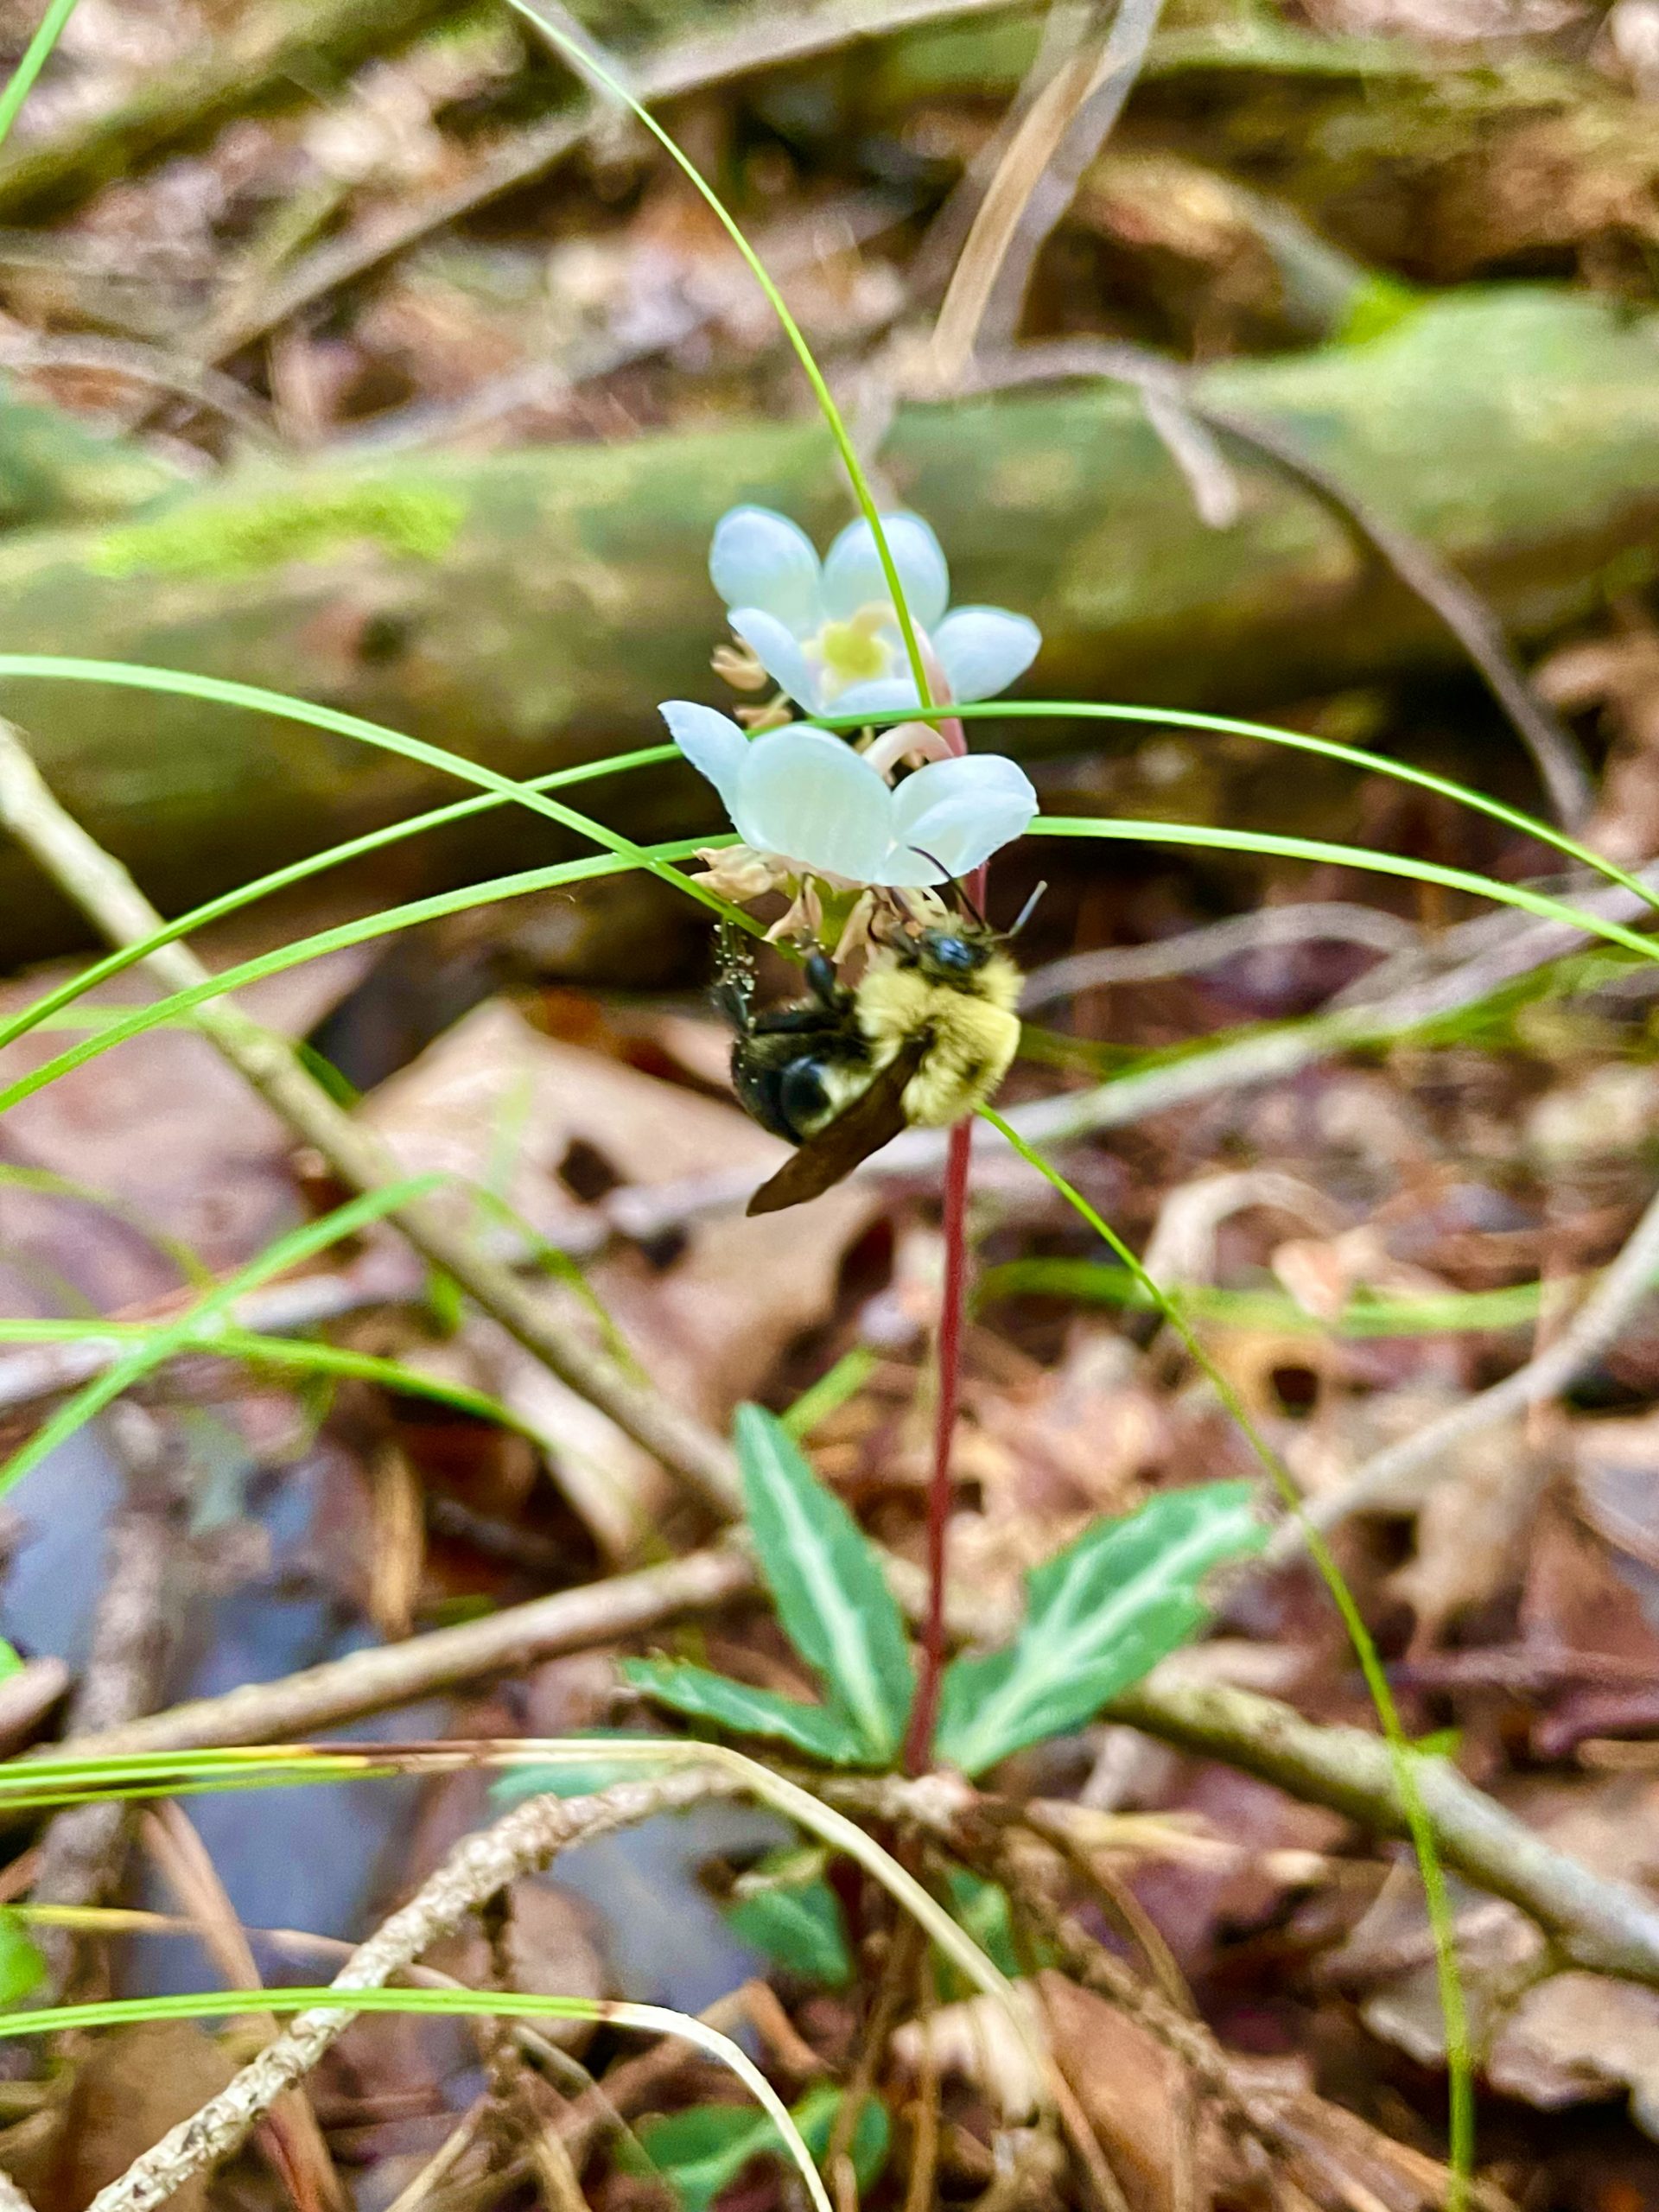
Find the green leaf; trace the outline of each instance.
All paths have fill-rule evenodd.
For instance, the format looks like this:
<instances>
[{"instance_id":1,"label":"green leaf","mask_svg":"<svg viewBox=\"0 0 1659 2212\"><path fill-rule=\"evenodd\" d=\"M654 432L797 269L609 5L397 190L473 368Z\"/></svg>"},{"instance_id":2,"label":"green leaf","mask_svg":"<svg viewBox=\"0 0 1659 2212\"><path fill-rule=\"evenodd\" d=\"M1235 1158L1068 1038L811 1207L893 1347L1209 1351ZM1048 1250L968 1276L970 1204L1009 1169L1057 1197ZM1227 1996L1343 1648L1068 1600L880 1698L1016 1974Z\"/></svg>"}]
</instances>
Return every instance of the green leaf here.
<instances>
[{"instance_id":1,"label":"green leaf","mask_svg":"<svg viewBox=\"0 0 1659 2212\"><path fill-rule=\"evenodd\" d=\"M46 1963L18 1914L12 1910L0 1910L0 2008L14 2007L41 1984L47 1974Z\"/></svg>"},{"instance_id":2,"label":"green leaf","mask_svg":"<svg viewBox=\"0 0 1659 2212\"><path fill-rule=\"evenodd\" d=\"M1268 1532L1253 1511L1251 1485L1237 1481L1187 1489L1160 1496L1127 1518L1097 1524L1027 1579L1028 1615L1014 1645L1004 1652L955 1661L944 1680L938 1743L940 1757L969 1776L978 1775L1028 1744L1078 1726L1199 1628L1208 1616L1198 1591L1205 1576L1221 1562L1262 1548Z\"/></svg>"},{"instance_id":3,"label":"green leaf","mask_svg":"<svg viewBox=\"0 0 1659 2212\"><path fill-rule=\"evenodd\" d=\"M828 1707L812 1705L750 1686L686 1662L628 1659L620 1669L629 1684L674 1709L733 1732L786 1742L816 1759L839 1765L862 1764L867 1754L861 1737L845 1716Z\"/></svg>"},{"instance_id":4,"label":"green leaf","mask_svg":"<svg viewBox=\"0 0 1659 2212\"><path fill-rule=\"evenodd\" d=\"M619 2160L625 2170L637 2174L654 2174L670 2187L683 2212L705 2212L716 2196L736 2180L749 2162L765 2150L779 2147L776 2131L764 2113L742 2105L702 2105L642 2121L636 2132L636 2141L623 2140Z\"/></svg>"},{"instance_id":5,"label":"green leaf","mask_svg":"<svg viewBox=\"0 0 1659 2212\"><path fill-rule=\"evenodd\" d=\"M742 1939L790 1973L811 1982L836 1989L849 1985L853 1972L839 1903L827 1883L820 1877L801 1886L766 1888L741 1897L728 1907L724 1916L729 1926Z\"/></svg>"},{"instance_id":6,"label":"green leaf","mask_svg":"<svg viewBox=\"0 0 1659 2212\"><path fill-rule=\"evenodd\" d=\"M25 1662L11 1643L0 1637L0 1682L9 1680L24 1671Z\"/></svg>"},{"instance_id":7,"label":"green leaf","mask_svg":"<svg viewBox=\"0 0 1659 2212\"><path fill-rule=\"evenodd\" d=\"M946 1879L955 1917L1009 1980L1018 1980L1027 1971L1015 1944L1012 1906L1007 1893L1000 1885L955 1864L946 1869Z\"/></svg>"},{"instance_id":8,"label":"green leaf","mask_svg":"<svg viewBox=\"0 0 1659 2212\"><path fill-rule=\"evenodd\" d=\"M887 2107L877 2097L870 2096L864 2101L853 2132L851 2155L859 2190L867 2190L878 2179L887 2162L891 2145L891 2125ZM828 2153L830 2138L844 2093L826 2083L809 2092L793 2109L791 2116L814 2158L821 2164Z\"/></svg>"},{"instance_id":9,"label":"green leaf","mask_svg":"<svg viewBox=\"0 0 1659 2212\"><path fill-rule=\"evenodd\" d=\"M843 1504L819 1481L781 1422L759 1407L747 1404L738 1411L734 1437L742 1473L747 1510L761 1571L786 1634L857 1731L864 1757L880 1764L893 1759L902 1741L916 1688L903 1620L873 1548Z\"/></svg>"},{"instance_id":10,"label":"green leaf","mask_svg":"<svg viewBox=\"0 0 1659 2212\"><path fill-rule=\"evenodd\" d=\"M645 2120L619 2149L619 2163L630 2173L656 2175L669 2185L684 2212L706 2212L716 2196L733 2184L753 2159L762 2155L781 2155L782 2145L769 2119L751 2107L734 2105L705 2105ZM854 2132L852 2158L859 2189L867 2190L879 2177L890 2149L891 2127L886 2107L874 2097L865 2101ZM791 2116L816 2159L824 2158L843 2092L826 2083L812 2090L793 2108Z\"/></svg>"}]
</instances>

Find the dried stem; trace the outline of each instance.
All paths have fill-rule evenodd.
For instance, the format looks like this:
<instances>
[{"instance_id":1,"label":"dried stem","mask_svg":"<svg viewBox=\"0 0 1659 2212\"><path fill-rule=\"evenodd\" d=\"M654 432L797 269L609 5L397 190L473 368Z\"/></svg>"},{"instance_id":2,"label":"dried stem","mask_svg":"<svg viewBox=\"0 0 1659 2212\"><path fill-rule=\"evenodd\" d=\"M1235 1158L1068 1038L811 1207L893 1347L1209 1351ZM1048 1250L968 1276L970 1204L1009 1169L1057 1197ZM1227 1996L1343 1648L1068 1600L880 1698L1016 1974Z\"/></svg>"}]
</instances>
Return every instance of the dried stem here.
<instances>
[{"instance_id":1,"label":"dried stem","mask_svg":"<svg viewBox=\"0 0 1659 2212\"><path fill-rule=\"evenodd\" d=\"M923 1625L920 1675L904 1752L906 1768L912 1774L923 1773L930 1764L945 1654L948 1529L951 1500L951 1450L960 1399L962 1344L967 1280L966 1218L973 1125L964 1121L950 1130L944 1187L944 1274L938 1339L938 1376L932 1470L928 1496L926 1541L927 1605Z\"/></svg>"},{"instance_id":2,"label":"dried stem","mask_svg":"<svg viewBox=\"0 0 1659 2212\"><path fill-rule=\"evenodd\" d=\"M938 1346L938 1371L933 1459L927 1503L926 1560L928 1598L923 1628L921 1670L903 1753L907 1772L923 1774L931 1764L945 1655L948 1533L951 1500L951 1453L960 1400L962 1348L967 1287L967 1205L972 1158L973 1123L970 1115L949 1131L943 1193L944 1267ZM968 748L962 721L953 716L939 721L938 731L953 754L965 756ZM965 887L970 905L982 916L985 911L988 869L984 865L973 871ZM928 672L936 696L947 701L951 696L941 670L930 652Z\"/></svg>"},{"instance_id":3,"label":"dried stem","mask_svg":"<svg viewBox=\"0 0 1659 2212\"><path fill-rule=\"evenodd\" d=\"M735 1468L724 1441L556 1319L543 1299L478 1246L467 1216L431 1200L400 1208L391 1217L411 1244L559 1378L722 1514L734 1510L741 1496ZM18 732L0 721L0 820L112 945L125 946L142 942L163 926L162 918L126 873L60 806L42 779ZM226 1002L199 1007L192 1019L203 1035L303 1141L316 1147L341 1183L359 1193L386 1186L396 1171L372 1135L355 1122L310 1075L289 1043ZM152 953L144 965L169 990L193 987L208 974L192 951L175 942Z\"/></svg>"},{"instance_id":4,"label":"dried stem","mask_svg":"<svg viewBox=\"0 0 1659 2212\"><path fill-rule=\"evenodd\" d=\"M736 1785L729 1776L699 1766L658 1780L624 1783L586 1799L534 1798L456 1848L413 1897L355 1952L334 1980L336 1989L381 1988L508 1883L545 1865L565 1847L713 1796L730 1795ZM300 2082L358 2015L344 2008L304 2012L193 2117L176 2126L95 2198L88 2212L152 2212L192 2177L210 2171L238 2146L280 2095Z\"/></svg>"},{"instance_id":5,"label":"dried stem","mask_svg":"<svg viewBox=\"0 0 1659 2212\"><path fill-rule=\"evenodd\" d=\"M89 1659L68 1717L71 1730L94 1731L128 1723L152 1708L160 1690L172 1609L166 1593L178 1537L176 1514L180 1496L173 1446L148 1415L131 1407L114 1408L105 1427L124 1469L125 1497L108 1532L106 1576L93 1619ZM118 1800L77 1806L58 1814L47 1828L31 1897L35 1904L96 1905L116 1886L125 1851L131 1808ZM48 1972L32 2002L48 2005L60 2000L70 1980L78 1938L68 1928L48 1928L37 1938ZM35 2046L17 2045L18 2060Z\"/></svg>"}]
</instances>

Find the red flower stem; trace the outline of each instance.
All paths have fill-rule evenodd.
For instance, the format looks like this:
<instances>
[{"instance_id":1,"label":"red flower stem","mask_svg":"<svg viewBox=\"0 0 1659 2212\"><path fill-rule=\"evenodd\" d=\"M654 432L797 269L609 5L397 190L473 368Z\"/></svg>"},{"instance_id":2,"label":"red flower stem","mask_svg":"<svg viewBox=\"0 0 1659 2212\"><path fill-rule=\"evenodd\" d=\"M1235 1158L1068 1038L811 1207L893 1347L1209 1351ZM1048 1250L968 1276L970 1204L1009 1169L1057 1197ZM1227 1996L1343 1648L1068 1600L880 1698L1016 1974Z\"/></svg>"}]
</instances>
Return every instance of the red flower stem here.
<instances>
[{"instance_id":1,"label":"red flower stem","mask_svg":"<svg viewBox=\"0 0 1659 2212\"><path fill-rule=\"evenodd\" d=\"M905 1748L906 1770L914 1776L930 1768L944 1659L947 1541L951 1498L951 1450L960 1399L962 1338L967 1279L966 1215L972 1135L972 1120L963 1120L950 1129L944 1187L944 1278L938 1338L938 1376L932 1469L927 1510L928 1605L923 1633L921 1670Z\"/></svg>"},{"instance_id":2,"label":"red flower stem","mask_svg":"<svg viewBox=\"0 0 1659 2212\"><path fill-rule=\"evenodd\" d=\"M928 1604L923 1632L920 1675L904 1748L906 1771L916 1776L931 1767L945 1655L945 1605L949 1520L952 1498L951 1454L961 1393L962 1350L968 1272L967 1216L973 1123L969 1116L950 1129L943 1193L944 1272L938 1344L938 1372L932 1468L928 1495L926 1539ZM965 753L967 747L961 721L952 718L938 725L956 753ZM969 898L982 914L988 870L976 869L968 885Z\"/></svg>"}]
</instances>

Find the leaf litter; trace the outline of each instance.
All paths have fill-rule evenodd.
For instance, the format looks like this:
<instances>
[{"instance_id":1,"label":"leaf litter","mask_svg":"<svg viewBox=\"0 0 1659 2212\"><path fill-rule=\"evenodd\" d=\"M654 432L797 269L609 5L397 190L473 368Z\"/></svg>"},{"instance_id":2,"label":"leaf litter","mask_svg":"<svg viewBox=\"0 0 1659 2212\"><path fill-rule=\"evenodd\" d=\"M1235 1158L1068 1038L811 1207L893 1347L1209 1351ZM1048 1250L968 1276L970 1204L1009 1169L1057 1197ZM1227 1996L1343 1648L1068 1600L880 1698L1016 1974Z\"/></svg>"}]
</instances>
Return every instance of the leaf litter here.
<instances>
[{"instance_id":1,"label":"leaf litter","mask_svg":"<svg viewBox=\"0 0 1659 2212\"><path fill-rule=\"evenodd\" d=\"M1550 988L1434 1049L1411 1043L1274 1089L1221 1092L1076 1150L1084 1187L1174 1290L1275 1299L1274 1319L1198 1324L1220 1367L1313 1497L1548 1341L1584 1275L1615 1251L1646 1186L1652 1041L1645 1001ZM361 1109L410 1170L436 1166L472 1192L479 1236L570 1246L542 1294L722 1431L741 1402L784 1408L849 1356L859 1383L810 1432L810 1459L863 1527L913 1560L919 1544L941 1247L925 1192L861 1185L780 1222L745 1223L712 1204L630 1236L626 1206L760 1178L779 1152L725 1094L722 1040L670 934L599 913L626 989L595 988L561 912L515 959L543 972L444 1022ZM1034 1961L1062 2071L1133 2212L1431 2202L1442 2061L1420 1890L1355 1827L1214 1764L1090 1726L1015 1749L1011 1786L1096 1801L1230 1855L1184 1866L1135 1832L1109 1856L1301 2152L1265 2175L1124 2011ZM415 1286L335 1320L333 1333L498 1397L520 1435L354 1382L290 1393L267 1377L175 1370L162 1401L233 1426L215 1510L261 1535L197 1560L198 1670L170 1693L306 1662L331 1638L397 1637L652 1556L707 1532L654 1462L490 1326ZM772 328L643 143L620 131L222 358L289 451L630 436L777 407ZM1655 1784L1611 1756L1646 1753L1658 1715L1655 1403L1659 1350L1649 1310L1566 1406L1459 1444L1414 1495L1340 1534L1342 1564L1377 1628L1416 1729L1455 1731L1467 1770L1583 1861L1652 1888ZM1237 142L1155 80L1039 272L1036 322L1134 335L1198 356L1285 340L1287 266L1266 248L1294 217L1408 282L1542 263L1618 291L1649 214L1521 99L1480 132L1441 126L1369 207L1357 207L1333 145L1230 92ZM49 232L59 264L5 271L7 322L207 357L328 246L458 189L550 99L545 65L518 28L466 22L97 192ZM188 1253L225 1273L324 1196L278 1128L191 1040L162 1032L18 1110L3 1161L97 1194L0 1185L8 1313L141 1314L178 1293ZM1154 1320L1031 1287L982 1306L969 1334L952 1556L966 1600L1005 1624L1025 1576L1053 1571L1102 1516L1179 1510L1195 1480L1252 1472L1208 1388ZM985 143L1014 78L952 80L950 44L703 98L686 124L740 181L815 343L868 381L868 408L889 401L883 348L916 308L922 224ZM1530 2201L1624 2212L1658 2196L1659 2035L1651 1990L1560 1969L1510 1906L1457 1897L1484 2088L1523 2147L1494 2178ZM379 2208L426 2169L477 2088L474 2045L378 2021L341 2044L318 2077L319 2109L361 2201ZM944 2201L995 2190L1004 2171L1033 2175L1033 2202L1078 2190L1047 2150L1027 2162L1030 2085L961 1999L905 2019L893 2038L889 2107L909 2126L932 2067L947 2082ZM1152 1052L1325 1005L1363 970L1349 950L1276 946L1157 985L1113 985L1058 1020L1078 1052ZM3 2146L43 2212L75 2212L143 2140L222 2080L224 2049L200 2029L103 2043L72 2069L74 2154L53 2177ZM1637 596L1560 645L1539 675L1552 697L1611 741L1595 842L1640 862L1655 846L1652 624ZM751 2117L698 2061L660 2073L642 2159L583 2150L590 2200L768 2206L782 2200ZM564 1700L533 1675L432 1726L505 1735L639 1724L612 1658L707 1663L777 1695L811 1688L762 1609L628 1642ZM19 141L104 114L221 32L224 10L87 1ZM1223 1594L1211 1678L1363 1721L1366 1705L1326 1622L1294 1573ZM1266 875L1058 865L1032 963L1112 944L1145 944L1278 887ZM223 421L181 394L64 365L29 372L31 389L126 434L181 479L213 472L234 451ZM1313 11L1325 29L1550 67L1589 18L1571 7L1417 6ZM623 1990L602 1907L591 1920L557 1889L515 1894L504 1944L512 1973L556 1987ZM1166 736L1052 779L1226 815L1230 766ZM777 1840L702 1831L633 1871L636 1898L653 1890L658 1942ZM976 1229L986 1266L1099 1258L1043 1193L988 1178ZM1404 1337L1346 1325L1362 1302L1455 1300L1541 1281L1535 1313ZM335 1917L342 1937L422 1877L433 1839L383 1822ZM868 2016L836 1989L773 1968L798 2032L845 2077ZM389 1001L389 977L360 960L302 970L253 1008L307 1033L353 985ZM284 1658L238 1649L230 1616L284 1579L320 1616ZM1638 9L1615 10L1595 82L1573 80L1595 114L1645 79ZM1313 724L1447 720L1431 698L1345 695L1280 704ZM485 2129L458 2171L519 2185ZM481 1791L434 1789L424 1818L481 1817ZM279 2202L270 2171L245 2161L226 2202ZM1291 880L1296 897L1369 896L1337 871ZM861 1971L879 1975L884 1931L848 1924ZM482 1983L502 1960L474 1942L447 1963ZM1080 1875L1072 1903L1121 1942ZM1265 177L1278 231L1248 217Z\"/></svg>"}]
</instances>

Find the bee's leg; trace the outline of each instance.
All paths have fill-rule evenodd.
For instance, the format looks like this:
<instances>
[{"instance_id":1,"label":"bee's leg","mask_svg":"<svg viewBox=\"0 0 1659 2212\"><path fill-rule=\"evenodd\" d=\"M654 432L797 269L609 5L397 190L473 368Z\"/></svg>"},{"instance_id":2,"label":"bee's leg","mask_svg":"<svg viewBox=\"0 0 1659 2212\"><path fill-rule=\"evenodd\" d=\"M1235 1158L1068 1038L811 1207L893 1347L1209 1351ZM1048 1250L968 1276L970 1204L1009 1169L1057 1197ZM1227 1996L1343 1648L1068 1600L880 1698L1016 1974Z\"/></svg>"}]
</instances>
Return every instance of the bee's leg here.
<instances>
[{"instance_id":1,"label":"bee's leg","mask_svg":"<svg viewBox=\"0 0 1659 2212\"><path fill-rule=\"evenodd\" d=\"M793 1035L824 1037L832 1040L839 1035L839 1027L827 1020L825 1008L813 1001L771 1009L754 1015L748 1027L753 1035Z\"/></svg>"},{"instance_id":2,"label":"bee's leg","mask_svg":"<svg viewBox=\"0 0 1659 2212\"><path fill-rule=\"evenodd\" d=\"M826 954L818 950L810 957L805 965L805 976L810 988L823 1007L832 1011L839 1010L848 995L840 984L834 964Z\"/></svg>"}]
</instances>

